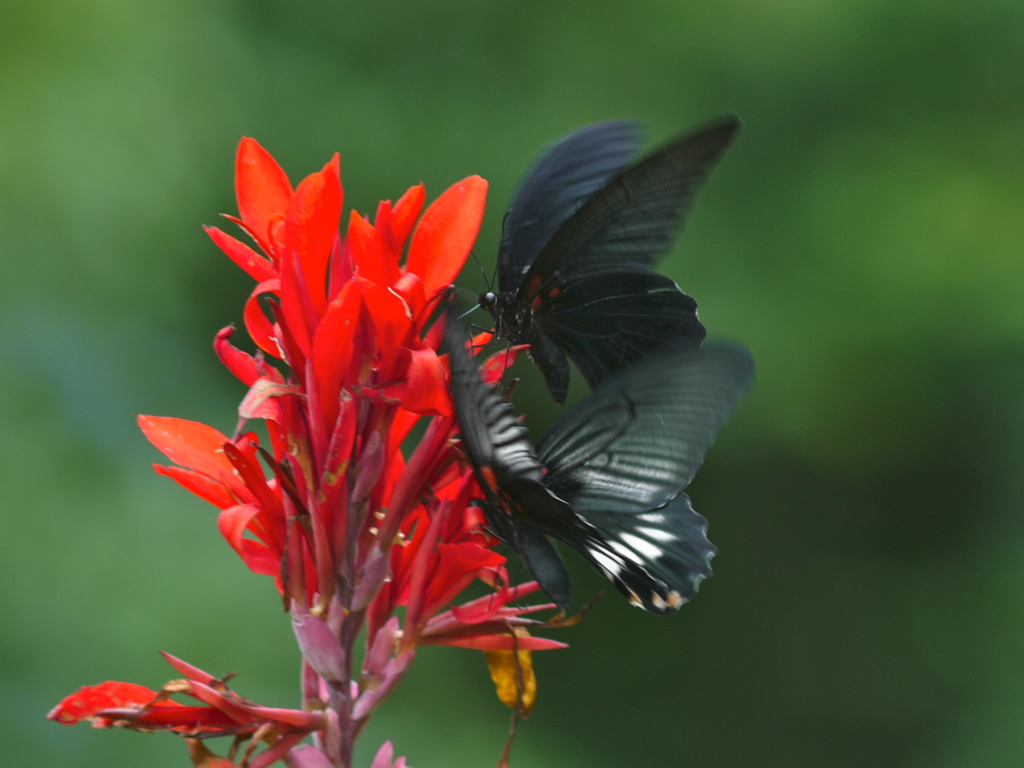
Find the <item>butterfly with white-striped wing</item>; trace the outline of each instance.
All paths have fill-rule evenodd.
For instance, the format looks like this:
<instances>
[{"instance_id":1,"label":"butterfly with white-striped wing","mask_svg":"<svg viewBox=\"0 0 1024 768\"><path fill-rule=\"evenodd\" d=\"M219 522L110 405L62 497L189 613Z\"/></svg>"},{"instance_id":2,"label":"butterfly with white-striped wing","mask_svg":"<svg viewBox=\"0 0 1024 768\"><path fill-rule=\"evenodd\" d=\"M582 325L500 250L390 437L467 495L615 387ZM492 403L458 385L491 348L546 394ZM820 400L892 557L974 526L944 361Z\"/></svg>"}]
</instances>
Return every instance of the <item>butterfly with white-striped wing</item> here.
<instances>
[{"instance_id":1,"label":"butterfly with white-striped wing","mask_svg":"<svg viewBox=\"0 0 1024 768\"><path fill-rule=\"evenodd\" d=\"M711 574L710 561L717 549L707 540L705 519L693 510L683 489L689 484L714 439L753 378L754 364L747 349L721 345L669 348L609 378L587 398L563 415L534 447L511 407L483 382L467 350L465 329L450 312L446 337L451 375L451 391L465 450L484 494L481 503L489 528L521 557L546 593L564 610L570 602L570 582L566 568L550 536L577 550L636 605L659 615L678 608L695 594L701 581Z\"/></svg>"}]
</instances>

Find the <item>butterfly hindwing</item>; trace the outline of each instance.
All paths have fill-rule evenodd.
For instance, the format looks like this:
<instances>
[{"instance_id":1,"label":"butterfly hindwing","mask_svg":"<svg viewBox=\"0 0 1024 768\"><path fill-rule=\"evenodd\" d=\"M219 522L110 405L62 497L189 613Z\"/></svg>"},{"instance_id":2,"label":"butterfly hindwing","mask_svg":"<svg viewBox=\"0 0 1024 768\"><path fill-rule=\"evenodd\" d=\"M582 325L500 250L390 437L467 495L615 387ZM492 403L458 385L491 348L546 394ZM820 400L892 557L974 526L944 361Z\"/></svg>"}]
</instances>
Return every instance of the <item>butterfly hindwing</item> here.
<instances>
[{"instance_id":1,"label":"butterfly hindwing","mask_svg":"<svg viewBox=\"0 0 1024 768\"><path fill-rule=\"evenodd\" d=\"M685 493L681 493L664 506L638 513L592 511L585 516L599 535L569 542L632 602L653 613L664 614L679 607L697 593L700 583L712 574L710 562L717 551L707 538L707 521L693 510Z\"/></svg>"},{"instance_id":2,"label":"butterfly hindwing","mask_svg":"<svg viewBox=\"0 0 1024 768\"><path fill-rule=\"evenodd\" d=\"M680 344L700 345L707 333L697 316L697 303L668 278L644 268L635 269L588 275L569 284L555 297L544 303L538 313L538 323L544 331L537 334L538 344L547 343L571 357L584 378L592 388L630 361L641 359L664 347L667 339L675 339ZM565 400L556 396L553 376L544 375L554 396L560 402Z\"/></svg>"}]
</instances>

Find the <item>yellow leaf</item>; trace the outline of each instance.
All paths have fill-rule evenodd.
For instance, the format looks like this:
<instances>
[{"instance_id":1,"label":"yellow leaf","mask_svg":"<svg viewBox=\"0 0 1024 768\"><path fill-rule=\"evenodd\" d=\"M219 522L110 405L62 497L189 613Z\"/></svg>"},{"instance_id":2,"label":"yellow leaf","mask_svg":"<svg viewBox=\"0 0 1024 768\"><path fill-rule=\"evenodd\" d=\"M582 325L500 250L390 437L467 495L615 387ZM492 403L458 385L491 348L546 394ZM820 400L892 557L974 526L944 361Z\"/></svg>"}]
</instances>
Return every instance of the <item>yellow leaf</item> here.
<instances>
[{"instance_id":1,"label":"yellow leaf","mask_svg":"<svg viewBox=\"0 0 1024 768\"><path fill-rule=\"evenodd\" d=\"M485 651L485 655L498 698L510 708L517 709L527 718L531 713L535 702L537 687L536 679L532 665L532 656L529 650ZM530 636L525 628L515 627L513 631L516 637Z\"/></svg>"}]
</instances>

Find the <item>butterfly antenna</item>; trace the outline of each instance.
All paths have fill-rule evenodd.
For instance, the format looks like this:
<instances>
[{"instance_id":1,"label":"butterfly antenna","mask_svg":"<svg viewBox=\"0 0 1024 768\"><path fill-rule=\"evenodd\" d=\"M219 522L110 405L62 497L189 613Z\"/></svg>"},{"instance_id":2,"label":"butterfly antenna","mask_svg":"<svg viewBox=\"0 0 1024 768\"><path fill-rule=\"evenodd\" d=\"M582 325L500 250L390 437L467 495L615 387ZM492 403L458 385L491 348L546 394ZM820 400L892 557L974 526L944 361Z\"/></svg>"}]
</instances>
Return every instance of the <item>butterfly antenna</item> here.
<instances>
[{"instance_id":1,"label":"butterfly antenna","mask_svg":"<svg viewBox=\"0 0 1024 768\"><path fill-rule=\"evenodd\" d=\"M487 286L487 291L490 292L492 291L492 287L493 279L488 277L486 272L483 267L482 264L476 255L474 251L471 250L471 254L478 266L480 270L485 283Z\"/></svg>"}]
</instances>

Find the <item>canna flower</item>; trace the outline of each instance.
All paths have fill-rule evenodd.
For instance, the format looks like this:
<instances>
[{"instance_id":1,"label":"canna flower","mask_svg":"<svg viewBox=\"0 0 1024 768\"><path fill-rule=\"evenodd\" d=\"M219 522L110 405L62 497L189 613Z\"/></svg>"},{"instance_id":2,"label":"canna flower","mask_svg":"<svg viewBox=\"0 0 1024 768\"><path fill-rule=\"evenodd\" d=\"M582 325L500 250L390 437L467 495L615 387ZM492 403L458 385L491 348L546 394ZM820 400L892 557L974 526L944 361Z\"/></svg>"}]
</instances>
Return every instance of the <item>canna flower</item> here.
<instances>
[{"instance_id":1,"label":"canna flower","mask_svg":"<svg viewBox=\"0 0 1024 768\"><path fill-rule=\"evenodd\" d=\"M341 235L343 199L338 156L293 188L283 170L255 140L242 139L236 159L237 224L253 246L214 227L205 228L215 244L256 282L243 310L244 328L257 349L253 355L232 344L235 328L220 330L212 345L219 359L248 389L239 406L239 423L230 437L205 424L169 417L139 416L142 432L172 463L154 469L218 508L218 530L250 570L275 579L303 655L302 714L290 731L267 713L291 711L255 709L194 667L167 657L187 679L181 689L137 692L121 705L106 706L78 718L108 725L152 729L157 721L193 740L230 733L260 735L268 750L244 765L267 765L287 753L290 766L350 766L353 741L377 706L397 687L421 646L442 644L485 650L492 670L513 659L520 674L532 651L564 647L562 643L530 636L531 614L554 606L520 604L539 588L534 582L514 586L472 500L482 495L454 437L457 429L447 385L447 361L438 351L443 335L439 307L477 238L488 184L476 175L455 184L425 209L424 186L413 186L395 203L381 202L372 221L353 211ZM222 730L173 719L201 715L178 712L167 697L172 692L196 696L204 702L203 716ZM523 348L513 348L486 361L480 370L494 384ZM488 595L457 605L459 595L478 579L492 589ZM194 764L213 766L218 758L190 741ZM365 629L362 668L354 669L354 645ZM253 418L265 421L267 440L246 427ZM392 766L388 743L373 764ZM72 722L70 704L56 720ZM315 744L295 746L310 733ZM423 436L409 449L413 434Z\"/></svg>"},{"instance_id":2,"label":"canna flower","mask_svg":"<svg viewBox=\"0 0 1024 768\"><path fill-rule=\"evenodd\" d=\"M283 757L309 734L324 728L326 716L322 713L270 708L254 704L231 690L225 682L168 654L162 655L185 678L168 682L158 692L132 683L109 682L83 688L67 697L48 714L49 719L71 725L83 720L91 721L96 728L120 727L147 732L158 730L172 731L186 738L195 764L211 767L233 765L232 761L222 762L197 742L210 737L235 736L235 750L245 740L251 740L250 747L243 752L242 759L249 768L263 768ZM199 701L201 705L183 705L169 698L175 694L187 695ZM270 747L254 760L249 760L253 747L262 742Z\"/></svg>"}]
</instances>

